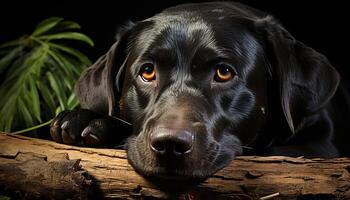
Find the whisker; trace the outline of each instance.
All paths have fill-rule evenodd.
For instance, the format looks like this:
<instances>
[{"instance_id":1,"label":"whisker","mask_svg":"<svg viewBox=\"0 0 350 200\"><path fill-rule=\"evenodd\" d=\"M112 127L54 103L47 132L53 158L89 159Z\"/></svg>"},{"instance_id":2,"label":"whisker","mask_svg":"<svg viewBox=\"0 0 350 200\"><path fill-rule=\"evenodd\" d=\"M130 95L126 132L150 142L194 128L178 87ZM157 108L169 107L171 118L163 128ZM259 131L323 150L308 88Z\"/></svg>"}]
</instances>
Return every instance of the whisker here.
<instances>
[{"instance_id":1,"label":"whisker","mask_svg":"<svg viewBox=\"0 0 350 200\"><path fill-rule=\"evenodd\" d=\"M125 144L121 144L121 145L114 146L114 148L121 149L125 149Z\"/></svg>"},{"instance_id":2,"label":"whisker","mask_svg":"<svg viewBox=\"0 0 350 200\"><path fill-rule=\"evenodd\" d=\"M244 149L255 150L253 147L245 146L242 145L241 147Z\"/></svg>"},{"instance_id":3,"label":"whisker","mask_svg":"<svg viewBox=\"0 0 350 200\"><path fill-rule=\"evenodd\" d=\"M132 124L120 118L113 116L109 116L120 121L126 124L131 126Z\"/></svg>"},{"instance_id":4,"label":"whisker","mask_svg":"<svg viewBox=\"0 0 350 200\"><path fill-rule=\"evenodd\" d=\"M126 140L124 140L119 143L120 144L113 145L113 148L125 150L126 144Z\"/></svg>"}]
</instances>

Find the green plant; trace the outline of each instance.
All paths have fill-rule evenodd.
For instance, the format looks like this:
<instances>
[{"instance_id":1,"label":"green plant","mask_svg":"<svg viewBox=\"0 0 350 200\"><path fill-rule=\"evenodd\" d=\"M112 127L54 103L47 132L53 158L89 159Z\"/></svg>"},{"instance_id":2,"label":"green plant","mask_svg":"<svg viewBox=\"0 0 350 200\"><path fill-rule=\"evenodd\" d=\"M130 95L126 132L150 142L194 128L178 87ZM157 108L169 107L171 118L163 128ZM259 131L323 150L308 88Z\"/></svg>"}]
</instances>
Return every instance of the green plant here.
<instances>
[{"instance_id":1,"label":"green plant","mask_svg":"<svg viewBox=\"0 0 350 200\"><path fill-rule=\"evenodd\" d=\"M32 34L25 36L13 41L0 45L0 77L4 77L0 81L0 130L8 132L25 127L30 127L51 119L56 113L62 110L71 109L78 105L78 101L72 92L74 84L82 70L90 64L90 60L83 54L79 51L62 42L83 42L93 46L93 41L85 35L74 30L81 29L77 23L59 18L50 18L39 23Z\"/></svg>"}]
</instances>

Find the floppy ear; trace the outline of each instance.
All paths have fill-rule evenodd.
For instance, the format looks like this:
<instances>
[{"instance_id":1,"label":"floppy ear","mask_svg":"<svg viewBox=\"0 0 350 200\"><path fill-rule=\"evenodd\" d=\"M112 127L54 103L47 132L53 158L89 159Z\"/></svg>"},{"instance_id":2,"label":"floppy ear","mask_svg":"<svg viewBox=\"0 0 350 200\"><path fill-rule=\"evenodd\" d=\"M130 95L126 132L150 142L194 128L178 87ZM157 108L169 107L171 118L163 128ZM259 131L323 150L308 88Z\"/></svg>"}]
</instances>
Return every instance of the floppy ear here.
<instances>
[{"instance_id":1,"label":"floppy ear","mask_svg":"<svg viewBox=\"0 0 350 200\"><path fill-rule=\"evenodd\" d=\"M340 76L324 55L321 54L297 40L275 20L269 16L255 22L263 32L266 43L268 58L272 68L272 76L275 76L279 85L280 99L285 117L292 132L295 133L302 128L306 121L306 118L318 112L327 104L334 94L340 81Z\"/></svg>"},{"instance_id":2,"label":"floppy ear","mask_svg":"<svg viewBox=\"0 0 350 200\"><path fill-rule=\"evenodd\" d=\"M128 39L130 34L130 30L133 28L134 24L130 23L118 31L117 36L117 40L105 55L101 56L96 62L82 73L76 85L75 91L81 103L81 107L101 113L111 115L115 115L119 106L116 105L120 97L120 85L124 70L126 60L128 55L127 51Z\"/></svg>"}]
</instances>

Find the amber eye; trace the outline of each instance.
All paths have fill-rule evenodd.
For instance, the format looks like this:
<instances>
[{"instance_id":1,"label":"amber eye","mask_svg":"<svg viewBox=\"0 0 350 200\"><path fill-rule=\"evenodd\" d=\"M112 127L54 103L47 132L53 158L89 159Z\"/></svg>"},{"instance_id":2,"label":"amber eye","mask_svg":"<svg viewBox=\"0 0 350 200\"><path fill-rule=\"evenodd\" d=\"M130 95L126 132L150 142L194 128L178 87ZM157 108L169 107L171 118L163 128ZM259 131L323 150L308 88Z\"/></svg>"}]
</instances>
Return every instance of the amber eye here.
<instances>
[{"instance_id":1,"label":"amber eye","mask_svg":"<svg viewBox=\"0 0 350 200\"><path fill-rule=\"evenodd\" d=\"M154 65L149 63L145 64L141 67L140 73L139 73L143 81L148 82L155 80L156 76L156 71L155 73Z\"/></svg>"},{"instance_id":2,"label":"amber eye","mask_svg":"<svg viewBox=\"0 0 350 200\"><path fill-rule=\"evenodd\" d=\"M235 73L233 69L229 66L228 65L220 64L221 65L217 65L215 73L214 80L218 82L225 82L230 80L234 77Z\"/></svg>"}]
</instances>

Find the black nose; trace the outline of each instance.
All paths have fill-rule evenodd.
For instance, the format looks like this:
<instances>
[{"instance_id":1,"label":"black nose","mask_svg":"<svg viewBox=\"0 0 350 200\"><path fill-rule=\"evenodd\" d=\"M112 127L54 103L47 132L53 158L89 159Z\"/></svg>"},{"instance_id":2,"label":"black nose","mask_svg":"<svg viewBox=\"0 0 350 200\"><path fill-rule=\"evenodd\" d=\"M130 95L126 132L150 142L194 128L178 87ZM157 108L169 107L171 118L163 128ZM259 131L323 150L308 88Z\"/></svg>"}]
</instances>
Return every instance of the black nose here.
<instances>
[{"instance_id":1,"label":"black nose","mask_svg":"<svg viewBox=\"0 0 350 200\"><path fill-rule=\"evenodd\" d=\"M162 129L158 129L155 133L151 134L150 142L150 146L153 152L154 152L159 155L164 155L175 156L179 157L189 153L192 151L194 139L194 135L190 132L186 130L175 130L171 129L161 128Z\"/></svg>"}]
</instances>

